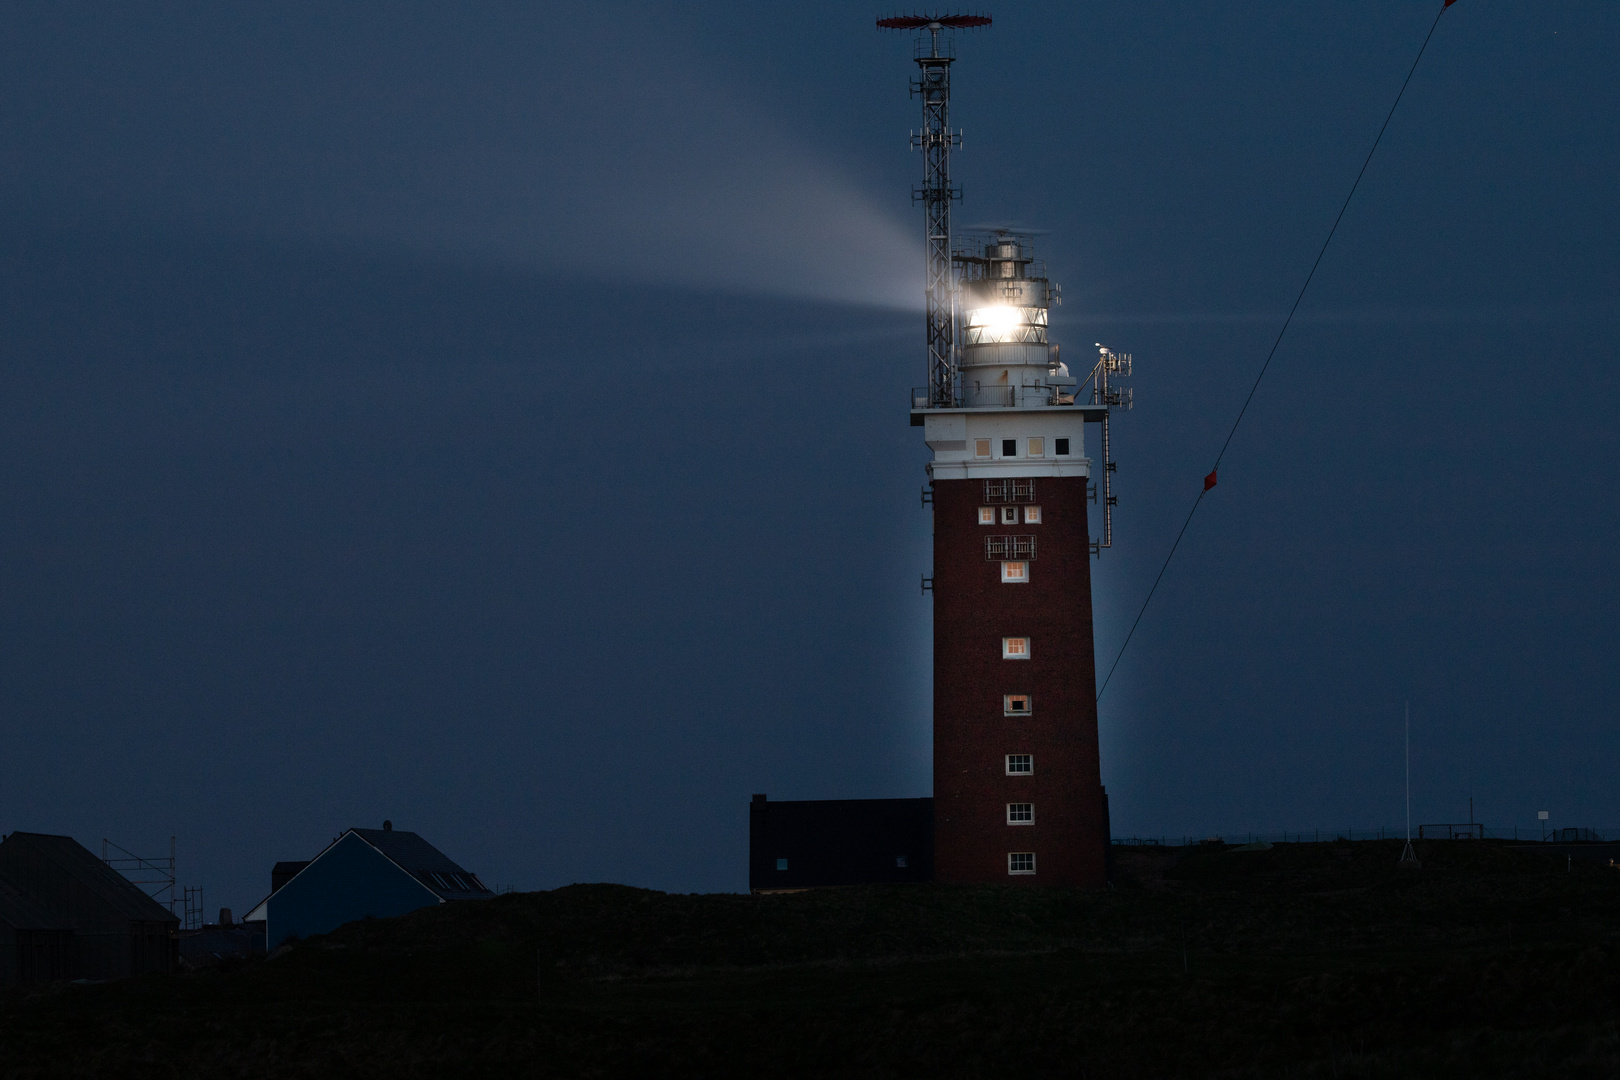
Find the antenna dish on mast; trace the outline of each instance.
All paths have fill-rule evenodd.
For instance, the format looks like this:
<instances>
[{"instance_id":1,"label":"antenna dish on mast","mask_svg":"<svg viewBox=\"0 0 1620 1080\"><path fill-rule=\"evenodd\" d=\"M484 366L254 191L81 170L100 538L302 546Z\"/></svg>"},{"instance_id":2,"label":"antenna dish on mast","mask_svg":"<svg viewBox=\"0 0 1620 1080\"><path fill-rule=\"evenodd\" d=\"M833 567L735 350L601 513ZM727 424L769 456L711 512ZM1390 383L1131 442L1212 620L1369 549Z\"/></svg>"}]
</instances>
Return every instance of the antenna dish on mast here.
<instances>
[{"instance_id":1,"label":"antenna dish on mast","mask_svg":"<svg viewBox=\"0 0 1620 1080\"><path fill-rule=\"evenodd\" d=\"M941 15L903 15L877 18L876 24L879 29L966 29L979 28L991 25L991 18L983 15L961 14L943 14Z\"/></svg>"},{"instance_id":2,"label":"antenna dish on mast","mask_svg":"<svg viewBox=\"0 0 1620 1080\"><path fill-rule=\"evenodd\" d=\"M1051 234L1051 229L1024 227L1019 223L1011 221L973 223L962 226L964 231L976 233L991 233L999 235L1034 236L1043 236Z\"/></svg>"}]
</instances>

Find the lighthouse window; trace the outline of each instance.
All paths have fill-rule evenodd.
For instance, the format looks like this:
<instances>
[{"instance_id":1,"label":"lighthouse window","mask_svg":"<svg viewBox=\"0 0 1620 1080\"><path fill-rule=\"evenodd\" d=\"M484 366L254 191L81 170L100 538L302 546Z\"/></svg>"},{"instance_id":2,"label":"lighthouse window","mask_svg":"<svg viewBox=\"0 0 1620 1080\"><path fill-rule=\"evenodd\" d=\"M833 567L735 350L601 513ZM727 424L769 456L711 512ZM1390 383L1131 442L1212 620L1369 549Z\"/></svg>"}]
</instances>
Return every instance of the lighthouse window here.
<instances>
[{"instance_id":1,"label":"lighthouse window","mask_svg":"<svg viewBox=\"0 0 1620 1080\"><path fill-rule=\"evenodd\" d=\"M980 525L992 525L996 524L996 512L994 507L980 507L978 513L978 520Z\"/></svg>"},{"instance_id":2,"label":"lighthouse window","mask_svg":"<svg viewBox=\"0 0 1620 1080\"><path fill-rule=\"evenodd\" d=\"M1001 519L1003 524L1016 524L1018 517L1018 510L1016 506L1004 506L1001 512Z\"/></svg>"},{"instance_id":3,"label":"lighthouse window","mask_svg":"<svg viewBox=\"0 0 1620 1080\"><path fill-rule=\"evenodd\" d=\"M991 440L987 438L975 439L975 456L983 458L987 458L991 456Z\"/></svg>"},{"instance_id":4,"label":"lighthouse window","mask_svg":"<svg viewBox=\"0 0 1620 1080\"><path fill-rule=\"evenodd\" d=\"M1012 803L1007 805L1007 824L1012 825L1032 825L1034 821L1033 803Z\"/></svg>"},{"instance_id":5,"label":"lighthouse window","mask_svg":"<svg viewBox=\"0 0 1620 1080\"><path fill-rule=\"evenodd\" d=\"M1028 563L1023 561L1002 561L1001 566L1002 570L1001 579L1003 583L1028 583Z\"/></svg>"},{"instance_id":6,"label":"lighthouse window","mask_svg":"<svg viewBox=\"0 0 1620 1080\"><path fill-rule=\"evenodd\" d=\"M1006 758L1006 775L1033 775L1033 770L1032 754L1008 754Z\"/></svg>"},{"instance_id":7,"label":"lighthouse window","mask_svg":"<svg viewBox=\"0 0 1620 1080\"><path fill-rule=\"evenodd\" d=\"M1017 457L1017 439L1002 439L1002 456L1007 457Z\"/></svg>"},{"instance_id":8,"label":"lighthouse window","mask_svg":"<svg viewBox=\"0 0 1620 1080\"><path fill-rule=\"evenodd\" d=\"M1030 505L1024 508L1025 522L1029 524L1036 524L1041 522L1041 511L1039 506Z\"/></svg>"},{"instance_id":9,"label":"lighthouse window","mask_svg":"<svg viewBox=\"0 0 1620 1080\"><path fill-rule=\"evenodd\" d=\"M1017 694L1013 695L1004 695L1004 715L1029 715L1031 711L1031 700L1029 695Z\"/></svg>"},{"instance_id":10,"label":"lighthouse window","mask_svg":"<svg viewBox=\"0 0 1620 1080\"><path fill-rule=\"evenodd\" d=\"M1030 639L1026 637L1004 637L1003 642L1003 659L1025 660L1030 658Z\"/></svg>"},{"instance_id":11,"label":"lighthouse window","mask_svg":"<svg viewBox=\"0 0 1620 1080\"><path fill-rule=\"evenodd\" d=\"M1035 853L1022 852L1024 853L1008 853L1008 871L1009 875L1035 874Z\"/></svg>"},{"instance_id":12,"label":"lighthouse window","mask_svg":"<svg viewBox=\"0 0 1620 1080\"><path fill-rule=\"evenodd\" d=\"M1028 439L1028 456L1035 458L1044 456L1044 439L1038 437Z\"/></svg>"},{"instance_id":13,"label":"lighthouse window","mask_svg":"<svg viewBox=\"0 0 1620 1080\"><path fill-rule=\"evenodd\" d=\"M1055 446L1055 454L1058 456L1070 456L1070 440L1067 438L1057 438L1054 440Z\"/></svg>"}]
</instances>

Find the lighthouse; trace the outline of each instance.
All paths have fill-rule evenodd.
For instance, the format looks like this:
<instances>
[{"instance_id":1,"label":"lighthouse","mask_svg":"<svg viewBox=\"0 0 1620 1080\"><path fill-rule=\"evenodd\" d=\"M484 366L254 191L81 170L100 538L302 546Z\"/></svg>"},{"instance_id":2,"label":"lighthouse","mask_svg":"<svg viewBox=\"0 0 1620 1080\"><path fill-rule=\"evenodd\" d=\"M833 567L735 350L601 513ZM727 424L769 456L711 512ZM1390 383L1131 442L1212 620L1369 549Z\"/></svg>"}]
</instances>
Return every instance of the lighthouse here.
<instances>
[{"instance_id":1,"label":"lighthouse","mask_svg":"<svg viewBox=\"0 0 1620 1080\"><path fill-rule=\"evenodd\" d=\"M1100 773L1090 560L1112 545L1113 474L1110 415L1132 407L1132 393L1117 382L1131 374L1131 357L1100 345L1084 377L1072 376L1050 334L1050 310L1060 297L1034 253L1034 233L992 228L958 239L951 230L951 207L963 194L950 178L950 156L962 138L948 126L953 31L987 27L985 15L907 15L878 19L879 28L915 31L913 95L923 100L923 126L910 137L924 159L923 183L912 192L925 211L926 385L911 390L910 423L922 429L930 455L922 501L933 517L933 569L921 579L934 604L933 796L925 798L782 801L757 792L749 805L749 888L756 893L859 884L940 882L1100 888L1106 882L1110 819Z\"/></svg>"},{"instance_id":2,"label":"lighthouse","mask_svg":"<svg viewBox=\"0 0 1620 1080\"><path fill-rule=\"evenodd\" d=\"M1030 238L1003 233L957 251L960 345L952 404L937 404L914 392L912 422L921 426L932 457L927 466L933 523L934 743L935 880L1100 887L1105 880L1109 821L1099 760L1090 566L1094 544L1088 512L1095 491L1086 435L1089 420L1099 433L1109 405L1076 398L1076 384L1049 338L1048 315L1055 291L1043 274L1035 273ZM1121 359L1104 350L1098 364L1119 368Z\"/></svg>"},{"instance_id":3,"label":"lighthouse","mask_svg":"<svg viewBox=\"0 0 1620 1080\"><path fill-rule=\"evenodd\" d=\"M1105 883L1110 828L1099 759L1090 559L1112 543L1112 469L1108 414L1132 403L1116 380L1130 374L1130 358L1102 347L1084 380L1072 377L1049 333L1049 314L1059 295L1033 254L1034 236L1008 229L956 241L950 222L952 204L962 196L950 177L950 155L962 139L949 125L951 31L988 26L988 16L935 15L880 19L879 27L915 31L913 95L923 99L923 126L911 139L924 158L923 184L912 193L925 210L928 385L911 391L911 424L922 427L931 456L923 503L933 511L934 566L923 587L933 595L934 876L937 881L1098 887ZM1099 537L1091 533L1100 479Z\"/></svg>"}]
</instances>

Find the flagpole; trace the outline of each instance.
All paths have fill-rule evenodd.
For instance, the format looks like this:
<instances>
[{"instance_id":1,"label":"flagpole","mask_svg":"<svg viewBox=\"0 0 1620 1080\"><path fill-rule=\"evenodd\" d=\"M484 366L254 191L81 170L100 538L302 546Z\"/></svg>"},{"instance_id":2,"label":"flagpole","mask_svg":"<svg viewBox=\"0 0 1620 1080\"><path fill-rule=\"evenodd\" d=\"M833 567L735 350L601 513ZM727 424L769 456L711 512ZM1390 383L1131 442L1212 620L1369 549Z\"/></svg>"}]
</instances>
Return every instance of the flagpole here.
<instances>
[{"instance_id":1,"label":"flagpole","mask_svg":"<svg viewBox=\"0 0 1620 1080\"><path fill-rule=\"evenodd\" d=\"M1405 718L1405 738L1404 747L1405 769L1406 841L1401 858L1398 863L1399 867L1415 869L1420 866L1411 843L1410 780L1410 704L1408 700L1404 702Z\"/></svg>"}]
</instances>

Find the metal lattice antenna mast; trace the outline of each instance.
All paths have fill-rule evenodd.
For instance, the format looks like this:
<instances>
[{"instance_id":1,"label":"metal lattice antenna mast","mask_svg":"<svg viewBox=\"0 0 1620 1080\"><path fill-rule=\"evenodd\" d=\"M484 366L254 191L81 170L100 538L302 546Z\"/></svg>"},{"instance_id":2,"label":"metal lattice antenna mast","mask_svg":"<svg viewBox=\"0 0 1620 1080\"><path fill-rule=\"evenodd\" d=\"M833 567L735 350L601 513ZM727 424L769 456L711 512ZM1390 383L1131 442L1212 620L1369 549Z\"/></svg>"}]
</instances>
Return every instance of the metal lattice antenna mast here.
<instances>
[{"instance_id":1,"label":"metal lattice antenna mast","mask_svg":"<svg viewBox=\"0 0 1620 1080\"><path fill-rule=\"evenodd\" d=\"M911 144L924 155L924 180L913 192L913 201L922 203L925 211L926 243L927 364L930 408L952 408L957 406L953 261L950 216L951 202L961 199L961 190L950 181L950 149L961 144L961 133L949 129L950 64L955 60L948 38L941 49L943 31L990 26L991 18L982 15L911 15L877 19L878 28L918 30L915 61L920 72L911 84L911 93L923 102L923 128L911 135ZM930 36L925 40L920 33L925 29Z\"/></svg>"}]
</instances>

